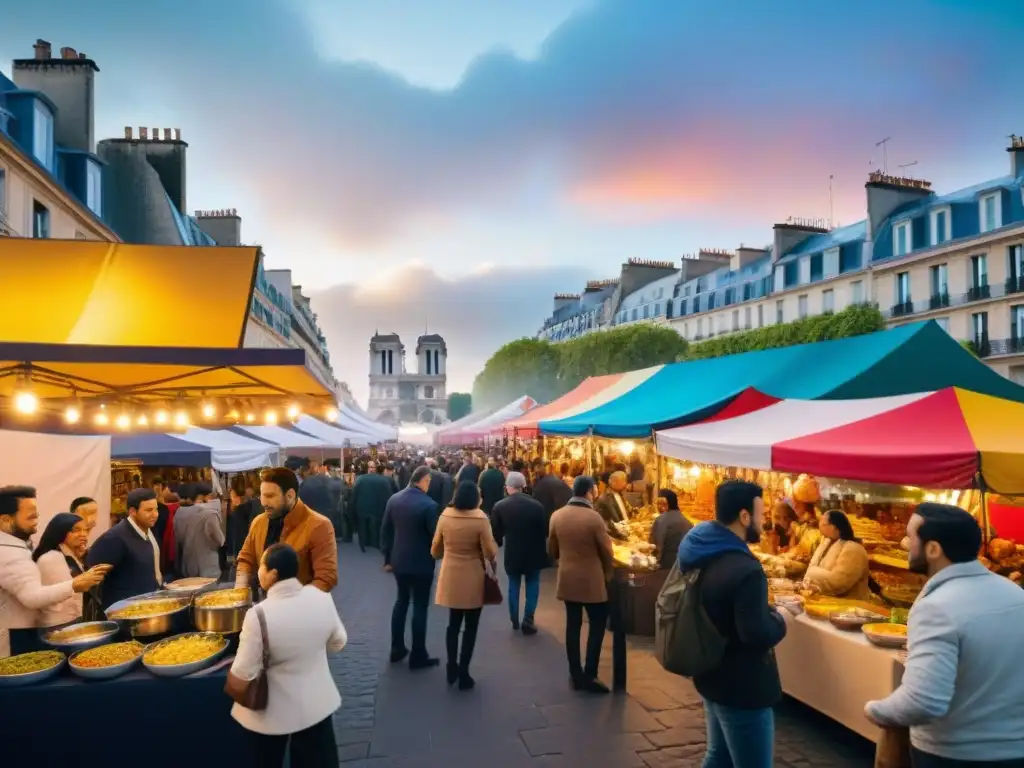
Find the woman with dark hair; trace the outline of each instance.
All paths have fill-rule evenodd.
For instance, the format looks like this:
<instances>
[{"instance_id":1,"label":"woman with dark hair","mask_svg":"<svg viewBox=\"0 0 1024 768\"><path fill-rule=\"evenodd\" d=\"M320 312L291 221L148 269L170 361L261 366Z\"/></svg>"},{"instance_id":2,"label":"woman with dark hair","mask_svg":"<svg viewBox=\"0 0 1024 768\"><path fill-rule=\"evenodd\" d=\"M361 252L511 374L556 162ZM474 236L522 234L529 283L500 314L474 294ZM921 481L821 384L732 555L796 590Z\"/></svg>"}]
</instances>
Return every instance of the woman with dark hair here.
<instances>
[{"instance_id":1,"label":"woman with dark hair","mask_svg":"<svg viewBox=\"0 0 1024 768\"><path fill-rule=\"evenodd\" d=\"M677 558L679 546L686 535L694 525L684 517L678 505L678 497L674 491L667 489L660 489L658 495L657 506L659 515L652 525L650 536L650 543L654 544L661 569L671 569Z\"/></svg>"},{"instance_id":2,"label":"woman with dark hair","mask_svg":"<svg viewBox=\"0 0 1024 768\"><path fill-rule=\"evenodd\" d=\"M47 524L31 557L37 563L43 586L67 582L85 571L84 560L88 542L88 522L78 515L69 513L57 513ZM90 621L102 618L97 599L90 591L80 594L76 593L58 603L43 609L40 614L39 625L43 627L52 627L72 622L80 618Z\"/></svg>"},{"instance_id":3,"label":"woman with dark hair","mask_svg":"<svg viewBox=\"0 0 1024 768\"><path fill-rule=\"evenodd\" d=\"M469 672L484 600L485 561L492 566L498 550L487 515L480 508L480 493L475 483L466 481L459 484L450 506L444 510L438 520L431 548L433 557L442 561L436 589L436 604L450 609L446 638L447 654L447 679L449 686L458 683L460 690L472 689L475 683ZM459 651L459 637L462 631L461 655Z\"/></svg>"},{"instance_id":4,"label":"woman with dark hair","mask_svg":"<svg viewBox=\"0 0 1024 768\"><path fill-rule=\"evenodd\" d=\"M253 711L236 702L232 707L231 716L251 733L256 765L277 768L283 766L286 752L290 750L290 766L315 768L337 765L337 750L333 726L333 714L342 704L329 667L327 655L342 650L347 642L347 634L330 594L310 585L305 586L299 581L300 559L295 549L284 543L276 543L266 548L260 559L258 578L268 597L246 613L239 639L238 651L229 674L236 681L253 681L262 673L264 652L268 654L266 708Z\"/></svg>"},{"instance_id":5,"label":"woman with dark hair","mask_svg":"<svg viewBox=\"0 0 1024 768\"><path fill-rule=\"evenodd\" d=\"M806 583L819 589L824 595L865 600L871 596L869 581L869 559L865 548L854 534L852 526L846 515L838 510L829 510L822 515L819 524L822 540L812 557L804 578Z\"/></svg>"}]
</instances>

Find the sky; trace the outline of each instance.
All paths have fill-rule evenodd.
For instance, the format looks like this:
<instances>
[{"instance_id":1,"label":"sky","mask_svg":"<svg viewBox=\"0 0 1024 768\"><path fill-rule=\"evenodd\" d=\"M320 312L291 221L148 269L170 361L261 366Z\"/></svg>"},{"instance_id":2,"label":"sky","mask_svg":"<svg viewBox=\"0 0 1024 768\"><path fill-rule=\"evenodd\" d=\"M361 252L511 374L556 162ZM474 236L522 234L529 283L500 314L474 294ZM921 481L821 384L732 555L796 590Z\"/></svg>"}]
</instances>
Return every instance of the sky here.
<instances>
[{"instance_id":1,"label":"sky","mask_svg":"<svg viewBox=\"0 0 1024 768\"><path fill-rule=\"evenodd\" d=\"M534 334L550 311L553 293L580 290L585 280L614 277L628 257L676 260L699 249L767 244L774 224L792 216L848 223L864 218L864 181L874 167L928 179L943 192L1007 173L1007 134L1024 132L1024 107L1018 84L1024 7L1018 0L862 0L859 4L786 0L252 0L20 1L0 12L0 68L8 73L11 58L31 57L36 37L85 52L97 62L97 138L122 136L124 126L180 127L188 146L188 200L190 209L236 208L243 219L243 239L264 248L268 268L289 268L311 296L330 346L337 375L365 402L369 336L376 330L400 333L410 347L424 328L447 337L450 391L467 390L490 353L507 340ZM888 136L886 157L875 144Z\"/></svg>"}]
</instances>

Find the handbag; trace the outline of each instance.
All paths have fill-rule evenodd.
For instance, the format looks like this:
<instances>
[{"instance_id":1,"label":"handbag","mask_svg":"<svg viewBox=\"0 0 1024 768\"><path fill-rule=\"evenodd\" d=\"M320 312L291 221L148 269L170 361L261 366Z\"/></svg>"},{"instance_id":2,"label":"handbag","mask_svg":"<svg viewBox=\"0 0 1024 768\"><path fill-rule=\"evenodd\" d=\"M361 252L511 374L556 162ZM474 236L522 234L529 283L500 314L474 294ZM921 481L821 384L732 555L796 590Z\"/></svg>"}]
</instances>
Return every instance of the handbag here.
<instances>
[{"instance_id":1,"label":"handbag","mask_svg":"<svg viewBox=\"0 0 1024 768\"><path fill-rule=\"evenodd\" d=\"M239 705L254 711L261 711L267 708L268 694L267 671L269 667L269 651L267 627L264 614L262 608L258 605L253 608L255 612L259 623L262 643L262 653L261 670L255 679L245 680L235 675L229 670L225 685L224 692Z\"/></svg>"},{"instance_id":2,"label":"handbag","mask_svg":"<svg viewBox=\"0 0 1024 768\"><path fill-rule=\"evenodd\" d=\"M499 582L492 561L483 560L484 572L483 597L484 605L500 605L503 601L503 596Z\"/></svg>"}]
</instances>

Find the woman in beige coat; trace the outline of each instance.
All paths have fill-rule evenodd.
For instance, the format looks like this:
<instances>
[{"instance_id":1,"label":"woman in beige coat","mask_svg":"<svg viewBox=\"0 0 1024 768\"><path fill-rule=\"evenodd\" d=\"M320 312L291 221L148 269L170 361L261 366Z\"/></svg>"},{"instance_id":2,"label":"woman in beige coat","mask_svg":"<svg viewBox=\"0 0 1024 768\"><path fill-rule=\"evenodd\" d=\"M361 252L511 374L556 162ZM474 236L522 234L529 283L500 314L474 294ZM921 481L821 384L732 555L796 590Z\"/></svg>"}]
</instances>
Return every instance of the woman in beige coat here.
<instances>
[{"instance_id":1,"label":"woman in beige coat","mask_svg":"<svg viewBox=\"0 0 1024 768\"><path fill-rule=\"evenodd\" d=\"M439 516L431 549L433 557L442 561L436 589L436 604L450 609L446 638L447 652L447 681L450 686L457 681L461 690L468 690L474 687L474 681L469 672L484 600L485 561L492 563L499 550L493 536L489 518L479 509L480 495L477 486L470 482L463 482L458 486L450 506ZM459 635L463 625L461 653L459 656Z\"/></svg>"},{"instance_id":2,"label":"woman in beige coat","mask_svg":"<svg viewBox=\"0 0 1024 768\"><path fill-rule=\"evenodd\" d=\"M869 585L869 559L865 548L855 536L850 521L842 511L830 510L822 516L819 526L822 539L812 557L804 578L805 582L819 589L823 595L867 601L871 596Z\"/></svg>"}]
</instances>

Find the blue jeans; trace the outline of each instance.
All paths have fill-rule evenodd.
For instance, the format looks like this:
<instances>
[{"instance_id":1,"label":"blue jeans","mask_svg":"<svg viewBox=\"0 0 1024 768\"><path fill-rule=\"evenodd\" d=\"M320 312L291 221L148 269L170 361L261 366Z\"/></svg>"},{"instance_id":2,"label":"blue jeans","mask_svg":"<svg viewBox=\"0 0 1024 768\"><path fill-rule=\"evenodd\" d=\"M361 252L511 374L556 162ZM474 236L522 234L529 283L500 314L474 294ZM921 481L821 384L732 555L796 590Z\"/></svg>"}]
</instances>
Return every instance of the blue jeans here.
<instances>
[{"instance_id":1,"label":"blue jeans","mask_svg":"<svg viewBox=\"0 0 1024 768\"><path fill-rule=\"evenodd\" d=\"M704 699L707 736L707 749L702 768L773 768L774 729L773 709L769 708L747 710L720 705Z\"/></svg>"},{"instance_id":2,"label":"blue jeans","mask_svg":"<svg viewBox=\"0 0 1024 768\"><path fill-rule=\"evenodd\" d=\"M523 618L532 622L539 599L540 583L540 571L533 571L524 574L516 573L508 573L508 601L510 616L513 622L518 624L520 620L520 615L519 611L521 583L525 578L526 590L525 609Z\"/></svg>"}]
</instances>

